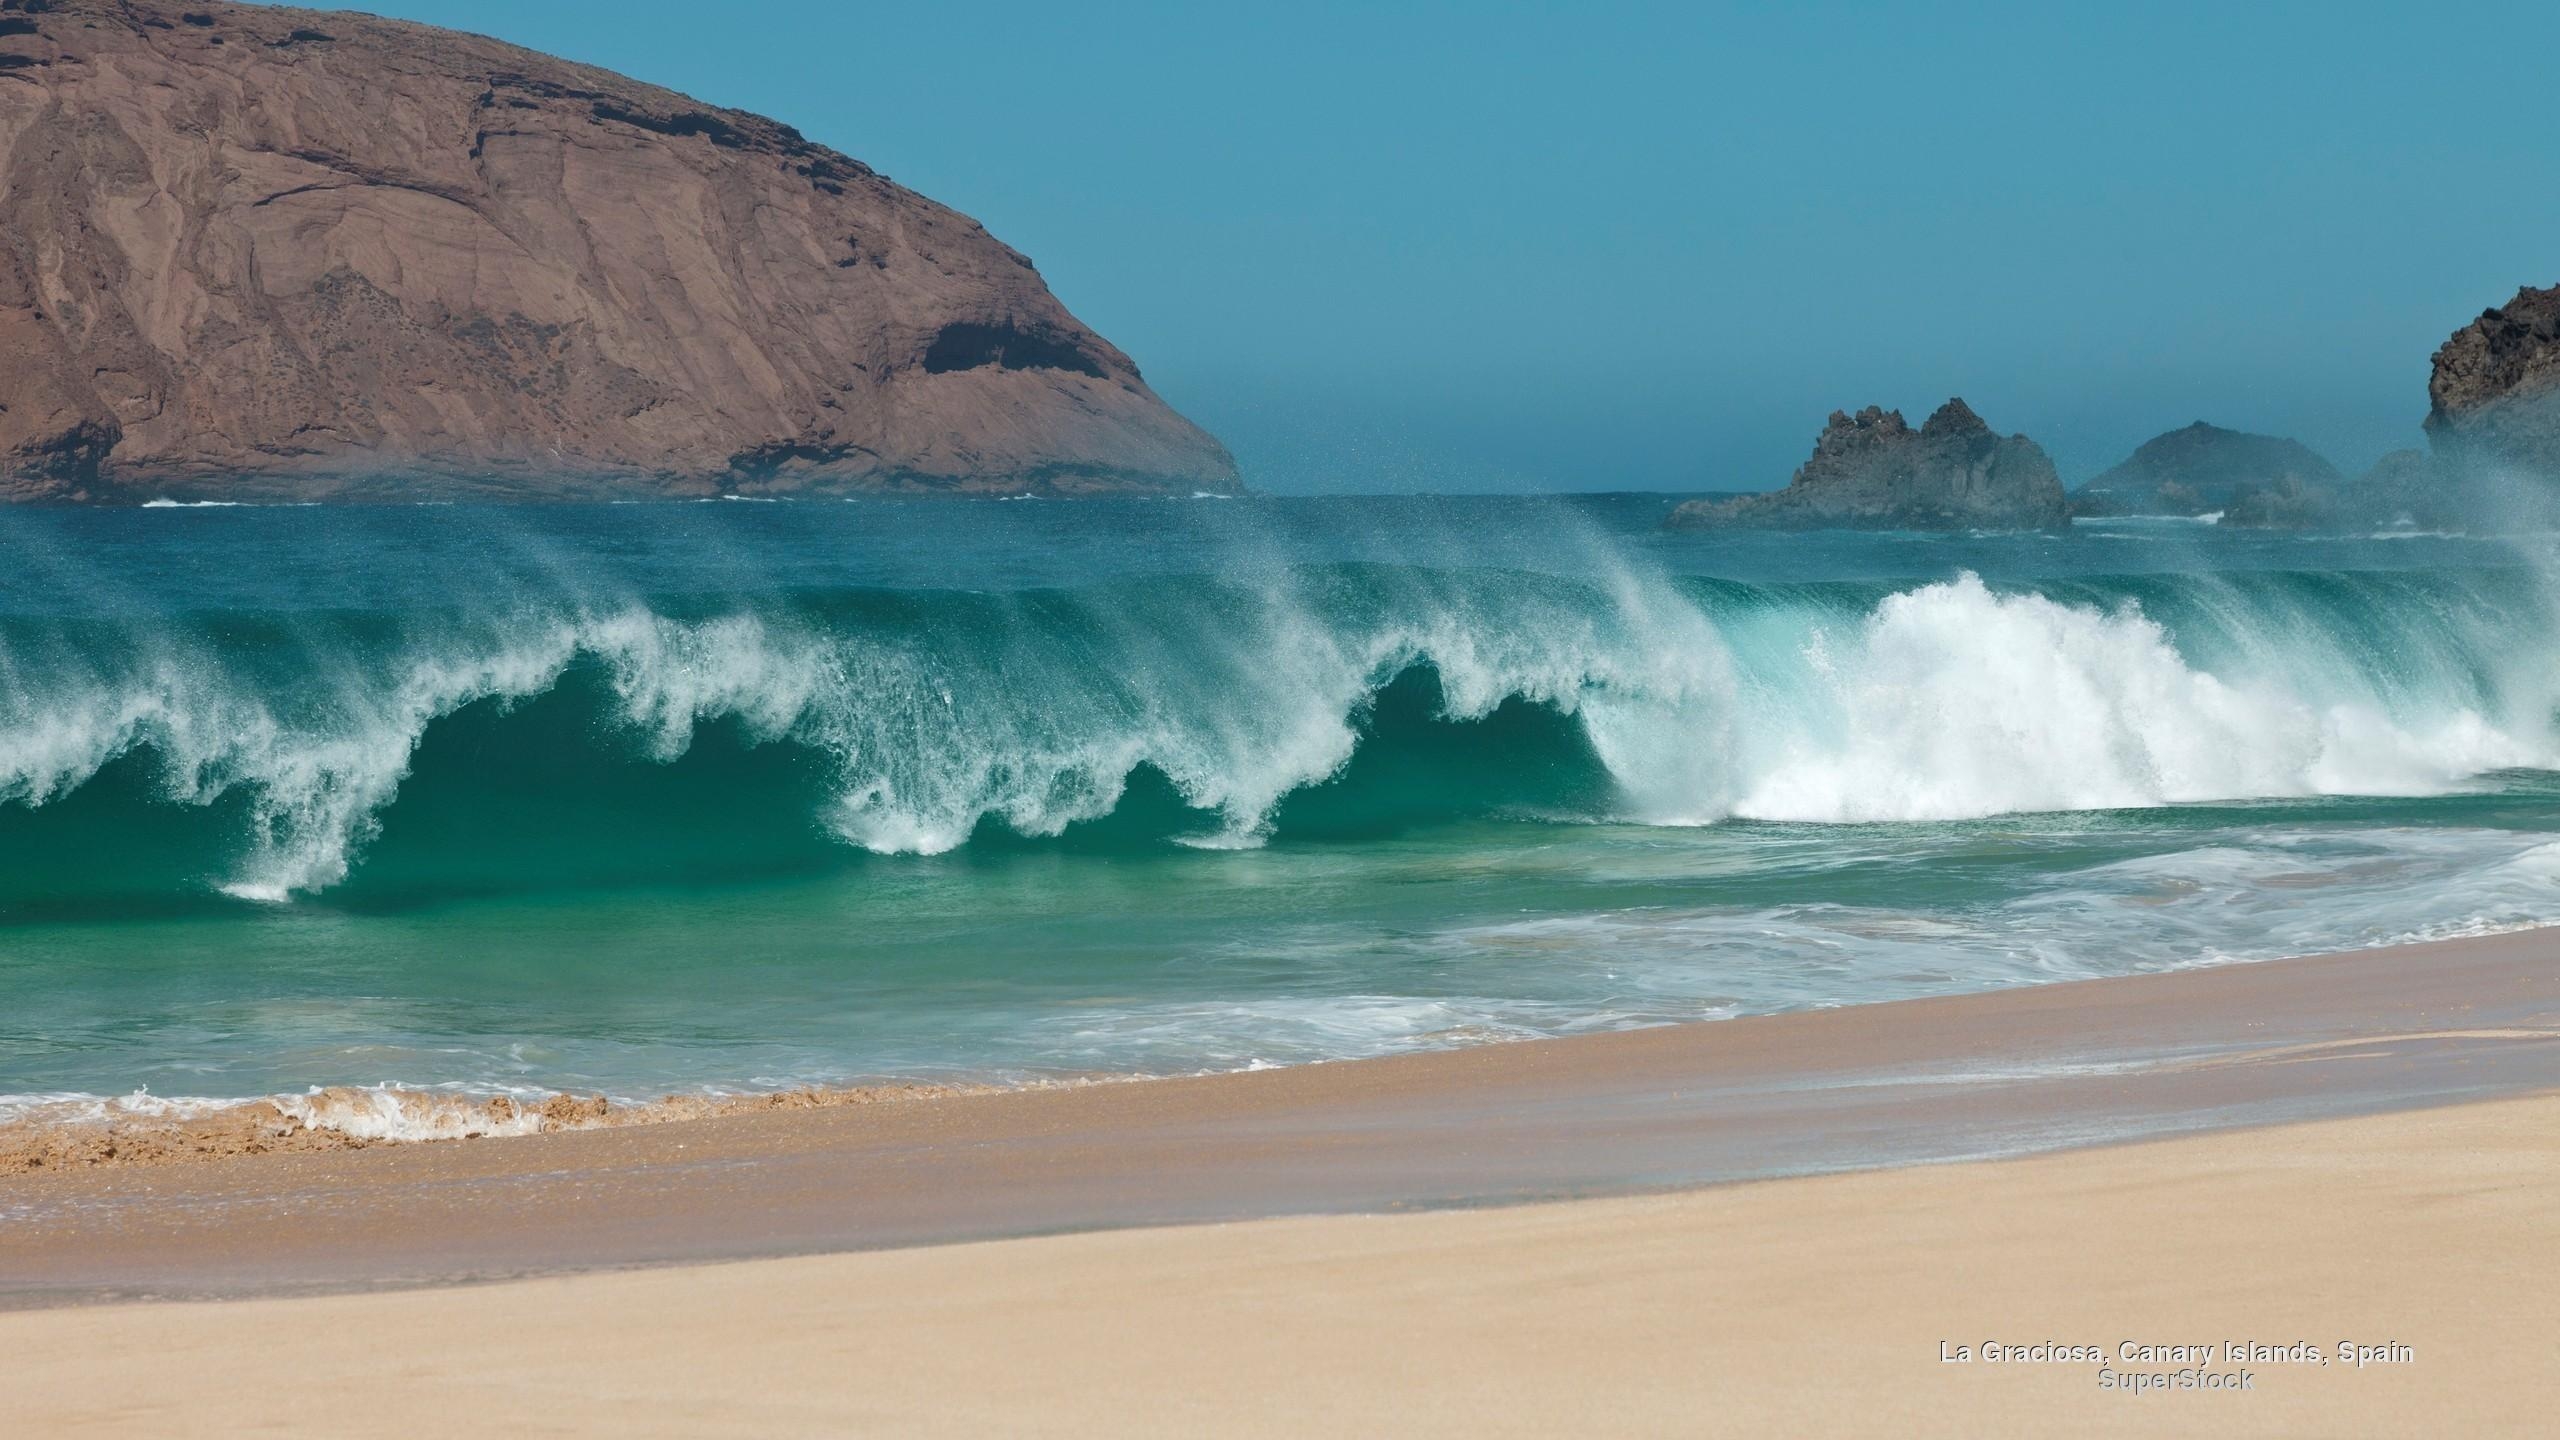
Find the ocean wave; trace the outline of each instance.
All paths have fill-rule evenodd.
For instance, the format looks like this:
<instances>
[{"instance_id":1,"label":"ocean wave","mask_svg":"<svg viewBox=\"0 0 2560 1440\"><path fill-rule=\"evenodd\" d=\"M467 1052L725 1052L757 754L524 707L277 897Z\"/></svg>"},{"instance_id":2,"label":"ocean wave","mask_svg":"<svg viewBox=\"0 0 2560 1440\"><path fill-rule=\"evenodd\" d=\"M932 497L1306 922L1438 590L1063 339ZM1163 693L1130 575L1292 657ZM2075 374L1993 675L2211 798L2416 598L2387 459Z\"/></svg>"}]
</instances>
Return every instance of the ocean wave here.
<instances>
[{"instance_id":1,"label":"ocean wave","mask_svg":"<svg viewBox=\"0 0 2560 1440\"><path fill-rule=\"evenodd\" d=\"M1875 824L2273 797L2442 794L2495 770L2558 766L2553 608L2537 571L2186 575L1996 586L1970 574L1926 584L1753 585L1660 577L1603 552L1573 575L1412 565L1240 565L1230 578L1171 577L1012 593L833 590L714 602L505 595L437 613L0 620L0 836L26 852L171 853L164 879L269 904L343 885L406 808L468 817L441 790L490 786L479 812L624 829L667 795L700 799L686 826L766 826L783 849L817 836L875 855L938 855L984 839L1051 840L1109 819L1152 842L1239 849L1281 836L1470 814L1693 827L1732 820ZM473 831L465 818L445 838L456 851L502 850L523 838ZM222 832L218 856L187 849L207 830Z\"/></svg>"},{"instance_id":2,"label":"ocean wave","mask_svg":"<svg viewBox=\"0 0 2560 1440\"><path fill-rule=\"evenodd\" d=\"M2551 764L2547 692L2520 674L2492 687L2465 673L2488 655L2403 657L2419 666L2450 659L2436 676L2375 676L2362 648L2401 637L2376 631L2389 617L2365 615L2364 634L2326 635L2308 627L2279 634L2280 614L2244 615L2224 645L2236 652L2214 669L2183 652L2171 631L2136 604L2076 605L2035 593L1998 594L1972 576L1893 594L1853 625L1813 630L1789 694L1769 696L1743 762L1732 813L1756 819L1843 822L1969 819L2016 812L2119 809L2218 799L2441 793L2489 770Z\"/></svg>"}]
</instances>

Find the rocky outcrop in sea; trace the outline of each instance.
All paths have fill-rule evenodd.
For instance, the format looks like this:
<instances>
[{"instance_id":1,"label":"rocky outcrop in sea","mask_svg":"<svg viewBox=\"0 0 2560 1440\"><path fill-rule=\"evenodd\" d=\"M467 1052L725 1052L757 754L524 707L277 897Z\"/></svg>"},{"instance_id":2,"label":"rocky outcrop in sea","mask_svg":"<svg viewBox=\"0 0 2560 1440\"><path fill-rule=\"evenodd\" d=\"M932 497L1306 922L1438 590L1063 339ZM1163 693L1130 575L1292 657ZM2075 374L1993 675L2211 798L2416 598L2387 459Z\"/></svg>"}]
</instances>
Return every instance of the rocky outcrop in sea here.
<instances>
[{"instance_id":1,"label":"rocky outcrop in sea","mask_svg":"<svg viewBox=\"0 0 2560 1440\"><path fill-rule=\"evenodd\" d=\"M2429 387L2431 407L2424 427L2437 456L2468 470L2514 469L2560 479L2560 288L2524 288L2505 305L2490 309L2451 336L2435 353Z\"/></svg>"},{"instance_id":2,"label":"rocky outcrop in sea","mask_svg":"<svg viewBox=\"0 0 2560 1440\"><path fill-rule=\"evenodd\" d=\"M1950 400L1914 431L1898 411L1870 407L1853 414L1833 412L1811 455L1782 490L1730 499L1690 501L1674 510L1665 523L1674 528L1852 528L1938 530L2054 528L2068 523L2067 501L2055 468L2040 447L2023 435L2000 436L1959 398Z\"/></svg>"},{"instance_id":3,"label":"rocky outcrop in sea","mask_svg":"<svg viewBox=\"0 0 2560 1440\"><path fill-rule=\"evenodd\" d=\"M2198 515L2237 510L2249 514L2278 515L2338 489L2342 477L2333 465L2296 440L2221 428L2200 420L2147 441L2121 463L2087 482L2072 497L2075 513L2087 515Z\"/></svg>"}]
</instances>

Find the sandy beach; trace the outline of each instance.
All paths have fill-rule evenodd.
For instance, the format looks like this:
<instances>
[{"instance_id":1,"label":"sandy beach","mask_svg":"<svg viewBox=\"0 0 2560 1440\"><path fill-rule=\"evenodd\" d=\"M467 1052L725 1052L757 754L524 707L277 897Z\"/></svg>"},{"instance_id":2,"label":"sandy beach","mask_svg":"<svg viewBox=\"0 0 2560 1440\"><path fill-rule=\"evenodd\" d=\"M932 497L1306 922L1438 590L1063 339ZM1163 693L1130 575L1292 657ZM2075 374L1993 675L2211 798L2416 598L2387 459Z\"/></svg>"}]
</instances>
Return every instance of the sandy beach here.
<instances>
[{"instance_id":1,"label":"sandy beach","mask_svg":"<svg viewBox=\"0 0 2560 1440\"><path fill-rule=\"evenodd\" d=\"M1295 1215L1473 1207L1682 1189L1735 1181L1979 1158L2532 1093L2560 1086L2560 972L2550 931L2379 950L1241 1073L736 1113L712 1118L317 1153L291 1151L181 1164L105 1164L0 1177L0 1308L139 1298L227 1298L494 1280L579 1270L733 1260Z\"/></svg>"},{"instance_id":2,"label":"sandy beach","mask_svg":"<svg viewBox=\"0 0 2560 1440\"><path fill-rule=\"evenodd\" d=\"M1407 1433L2393 1434L2513 1431L2554 1395L2551 1192L2559 1177L2560 989L2549 931L2376 951L1248 1074L801 1109L495 1139L119 1166L0 1178L0 1323L25 1434L1299 1434L1326 1429ZM2069 1358L1989 1359L1984 1344L2064 1347Z\"/></svg>"},{"instance_id":3,"label":"sandy beach","mask_svg":"<svg viewBox=\"0 0 2560 1440\"><path fill-rule=\"evenodd\" d=\"M1102 1233L399 1292L221 1303L124 1305L0 1315L17 1434L49 1436L291 1434L806 1435L1551 1434L2296 1435L2522 1434L2544 1422L2560 1375L2552 1350L2560 1099L2538 1097L1978 1163L1717 1187L1678 1194L1420 1215L1328 1217ZM2121 1345L2316 1345L2327 1362L2125 1361ZM2097 1347L2107 1364L1941 1359L1984 1342ZM2247 1378L2245 1390L2116 1390L2108 1382L2194 1370ZM2340 1343L2386 1348L2374 1364L2347 1364Z\"/></svg>"}]
</instances>

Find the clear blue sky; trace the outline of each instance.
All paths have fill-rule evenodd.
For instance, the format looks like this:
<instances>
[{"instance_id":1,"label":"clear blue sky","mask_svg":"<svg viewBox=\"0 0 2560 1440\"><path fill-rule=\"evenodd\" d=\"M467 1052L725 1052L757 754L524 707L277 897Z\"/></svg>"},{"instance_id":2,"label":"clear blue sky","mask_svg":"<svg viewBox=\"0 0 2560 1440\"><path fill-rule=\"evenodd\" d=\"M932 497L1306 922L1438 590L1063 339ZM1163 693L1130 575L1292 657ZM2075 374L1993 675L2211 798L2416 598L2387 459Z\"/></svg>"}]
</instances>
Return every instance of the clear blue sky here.
<instances>
[{"instance_id":1,"label":"clear blue sky","mask_svg":"<svg viewBox=\"0 0 2560 1440\"><path fill-rule=\"evenodd\" d=\"M974 216L1034 258L1070 308L1132 353L1165 396L1228 440L1263 489L1756 488L1784 481L1830 409L1878 402L1918 414L1960 392L1996 426L2037 435L2076 483L2157 431L2197 419L2297 436L2351 469L2418 438L2429 355L2446 334L2524 283L2560 283L2560 132L2548 62L2560 49L2560 6L1607 4L716 4L648 0L384 0L382 12L483 32L779 118Z\"/></svg>"}]
</instances>

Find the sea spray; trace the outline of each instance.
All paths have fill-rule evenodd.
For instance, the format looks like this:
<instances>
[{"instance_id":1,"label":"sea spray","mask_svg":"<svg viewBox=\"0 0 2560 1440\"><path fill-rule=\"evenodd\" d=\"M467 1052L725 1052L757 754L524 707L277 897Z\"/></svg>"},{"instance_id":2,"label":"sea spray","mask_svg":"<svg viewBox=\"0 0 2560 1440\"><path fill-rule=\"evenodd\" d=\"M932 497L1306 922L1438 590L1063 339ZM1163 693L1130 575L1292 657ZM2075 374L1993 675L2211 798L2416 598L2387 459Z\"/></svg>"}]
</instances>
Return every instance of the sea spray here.
<instances>
[{"instance_id":1,"label":"sea spray","mask_svg":"<svg viewBox=\"0 0 2560 1440\"><path fill-rule=\"evenodd\" d=\"M2246 653L2221 676L2191 660L2135 599L2073 604L2031 592L1999 594L1969 573L1952 581L1893 593L1851 624L1808 626L1794 695L1772 695L1760 719L1784 719L1783 727L1745 722L1748 782L1735 811L1752 818L1813 821L1951 820L2017 812L2110 809L2208 800L2334 794L2434 794L2492 769L2552 763L2551 724L2496 683L2452 671L2491 657L2497 634L2434 635L2435 646L2400 652L2422 675L2376 675L2360 663L2367 649L2408 640L2384 593L2375 608L2349 611L2344 632L2282 604L2242 621L2224 639ZM2206 606L2230 620L2227 598L2212 596ZM2266 654L2280 637L2286 651L2279 662ZM2423 608L2424 593L2397 597Z\"/></svg>"},{"instance_id":2,"label":"sea spray","mask_svg":"<svg viewBox=\"0 0 2560 1440\"><path fill-rule=\"evenodd\" d=\"M1160 838L1229 848L1272 839L1290 798L1343 776L1399 676L1428 674L1441 721L1462 728L1513 704L1544 708L1567 721L1606 773L1606 793L1542 818L1694 825L1738 818L1820 822L1929 821L2252 798L2441 793L2488 772L2553 763L2554 609L2540 568L2208 573L1991 580L1970 571L1927 582L1745 583L1671 573L1608 537L1564 527L1530 569L1461 564L1448 535L1423 532L1411 548L1438 563L1308 562L1268 531L1218 531L1225 579L1176 571L1005 591L844 587L648 595L534 540L513 546L514 579L413 610L185 612L121 603L106 615L0 615L0 817L21 836L42 834L41 813L128 757L147 764L165 805L202 810L237 798L233 854L203 861L223 893L267 902L329 890L362 866L431 731L474 707L518 708L592 671L610 698L581 743L660 766L681 762L714 724L740 746L790 746L809 790L771 815L880 854L944 854L986 831L1043 839L1115 814L1134 782L1159 778L1193 817ZM502 722L480 744L511 743Z\"/></svg>"},{"instance_id":3,"label":"sea spray","mask_svg":"<svg viewBox=\"0 0 2560 1440\"><path fill-rule=\"evenodd\" d=\"M2192 525L2050 536L1662 535L1658 499L1476 500L825 504L0 513L0 1105L418 1090L440 1096L654 1094L1220 1070L2283 955L2560 921L2555 572L2537 541L2307 537Z\"/></svg>"}]
</instances>

